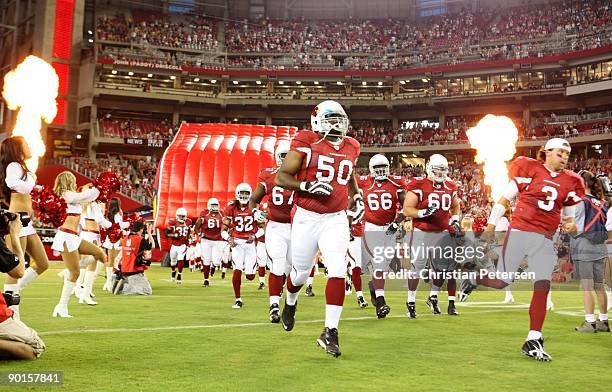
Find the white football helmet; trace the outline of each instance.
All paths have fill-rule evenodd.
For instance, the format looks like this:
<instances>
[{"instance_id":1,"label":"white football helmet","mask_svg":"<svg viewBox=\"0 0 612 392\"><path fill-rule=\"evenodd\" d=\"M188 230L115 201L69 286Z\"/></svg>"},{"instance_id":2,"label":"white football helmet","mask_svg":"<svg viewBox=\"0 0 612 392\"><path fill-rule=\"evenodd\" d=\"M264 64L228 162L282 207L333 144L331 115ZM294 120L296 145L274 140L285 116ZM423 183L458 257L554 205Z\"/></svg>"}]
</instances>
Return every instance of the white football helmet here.
<instances>
[{"instance_id":1,"label":"white football helmet","mask_svg":"<svg viewBox=\"0 0 612 392\"><path fill-rule=\"evenodd\" d=\"M252 193L252 189L250 185L247 183L241 183L236 187L235 194L236 198L239 202L239 203L244 205L248 203Z\"/></svg>"},{"instance_id":2,"label":"white football helmet","mask_svg":"<svg viewBox=\"0 0 612 392\"><path fill-rule=\"evenodd\" d=\"M207 205L207 209L211 212L219 212L220 208L220 205L218 199L214 198L212 198L208 200Z\"/></svg>"},{"instance_id":3,"label":"white football helmet","mask_svg":"<svg viewBox=\"0 0 612 392\"><path fill-rule=\"evenodd\" d=\"M349 120L347 115L342 106L338 102L331 100L327 100L318 104L313 110L311 114L311 123L312 131L318 133L324 137L331 136L341 140L346 136L349 126Z\"/></svg>"},{"instance_id":4,"label":"white football helmet","mask_svg":"<svg viewBox=\"0 0 612 392\"><path fill-rule=\"evenodd\" d=\"M435 182L441 183L445 181L447 177L449 170L448 161L443 155L439 154L433 154L430 158L426 165L426 172L428 177Z\"/></svg>"},{"instance_id":5,"label":"white football helmet","mask_svg":"<svg viewBox=\"0 0 612 392\"><path fill-rule=\"evenodd\" d=\"M187 217L187 212L185 208L181 207L176 210L176 218L177 222L182 223L183 223L186 221Z\"/></svg>"},{"instance_id":6,"label":"white football helmet","mask_svg":"<svg viewBox=\"0 0 612 392\"><path fill-rule=\"evenodd\" d=\"M390 174L390 164L387 158L382 154L376 154L370 158L369 163L369 167L370 173L374 178L376 180L380 181L384 180L388 178Z\"/></svg>"},{"instance_id":7,"label":"white football helmet","mask_svg":"<svg viewBox=\"0 0 612 392\"><path fill-rule=\"evenodd\" d=\"M289 152L290 148L289 142L284 140L280 142L276 148L275 155L276 162L279 167L281 166L284 159L287 153Z\"/></svg>"}]
</instances>

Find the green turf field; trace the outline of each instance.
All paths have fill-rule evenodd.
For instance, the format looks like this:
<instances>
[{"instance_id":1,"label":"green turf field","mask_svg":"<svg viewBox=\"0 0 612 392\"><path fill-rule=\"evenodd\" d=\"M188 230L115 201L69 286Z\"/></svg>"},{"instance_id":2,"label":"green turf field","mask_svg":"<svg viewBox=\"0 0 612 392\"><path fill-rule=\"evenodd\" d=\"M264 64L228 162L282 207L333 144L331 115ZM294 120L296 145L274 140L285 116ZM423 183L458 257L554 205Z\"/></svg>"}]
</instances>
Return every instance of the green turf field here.
<instances>
[{"instance_id":1,"label":"green turf field","mask_svg":"<svg viewBox=\"0 0 612 392\"><path fill-rule=\"evenodd\" d=\"M243 285L244 309L232 310L233 298L230 279L221 282L217 273L210 288L201 288L201 274L186 272L183 287L168 282L169 269L154 267L148 272L154 291L152 297L115 297L101 291L103 279L98 277L95 290L98 307L79 305L73 296L70 305L71 319L51 319L51 313L60 293L60 280L56 275L58 264L53 267L23 292L22 319L39 332L47 345L47 350L37 362L0 362L0 371L63 371L65 391L232 390L328 390L417 390L456 391L541 390L572 391L606 388L612 378L609 367L612 362L612 334L579 335L572 330L581 320L580 292L573 291L554 291L555 312L548 314L544 330L546 349L553 357L553 363L540 363L522 356L520 349L527 332L529 292L515 291L516 305L502 305L503 292L488 291L473 294L467 306L460 305L460 317L432 316L424 305L428 289L422 282L418 300L419 319L410 320L405 317L405 292L387 292L392 312L386 320L376 320L372 307L358 310L354 294L347 297L340 329L341 357L335 360L314 343L323 328L324 308L324 277L315 278L315 298L301 297L298 303L297 324L292 332L286 333L279 324L269 324L267 291L258 291L254 281ZM441 308L446 311L446 295L441 293Z\"/></svg>"}]
</instances>

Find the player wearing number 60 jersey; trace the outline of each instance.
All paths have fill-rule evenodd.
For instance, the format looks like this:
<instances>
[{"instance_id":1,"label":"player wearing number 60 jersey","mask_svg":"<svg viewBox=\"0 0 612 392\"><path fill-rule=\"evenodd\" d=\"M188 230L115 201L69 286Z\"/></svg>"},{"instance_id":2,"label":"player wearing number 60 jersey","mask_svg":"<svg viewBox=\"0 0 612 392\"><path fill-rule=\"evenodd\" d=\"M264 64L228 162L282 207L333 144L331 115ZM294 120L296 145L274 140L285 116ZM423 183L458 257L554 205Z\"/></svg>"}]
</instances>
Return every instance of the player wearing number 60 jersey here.
<instances>
[{"instance_id":1,"label":"player wearing number 60 jersey","mask_svg":"<svg viewBox=\"0 0 612 392\"><path fill-rule=\"evenodd\" d=\"M291 213L295 192L276 185L275 180L280 166L289 150L289 142L282 141L277 147L275 153L276 162L278 167L262 169L258 179L258 185L250 199L249 206L253 209L256 220L263 221L266 217L257 209L263 198L267 198L268 211L265 232L265 249L272 262L268 279L269 297L270 301L269 316L271 323L278 323L280 319L280 312L279 303L283 288L283 276L288 276L291 269L290 247L291 235Z\"/></svg>"},{"instance_id":2,"label":"player wearing number 60 jersey","mask_svg":"<svg viewBox=\"0 0 612 392\"><path fill-rule=\"evenodd\" d=\"M221 231L223 215L221 214L219 201L215 198L210 198L207 203L207 209L201 213L195 225L195 229L199 234L201 238L200 245L201 255L203 262L203 275L204 279L203 286L205 287L209 286L209 278L211 270L211 266L218 268L221 266L222 253L225 243L221 236Z\"/></svg>"},{"instance_id":3,"label":"player wearing number 60 jersey","mask_svg":"<svg viewBox=\"0 0 612 392\"><path fill-rule=\"evenodd\" d=\"M223 223L221 235L223 239L227 241L232 249L232 258L234 265L232 280L236 300L233 308L239 309L244 305L240 295L241 283L241 278L243 271L248 280L253 280L255 276L257 260L255 240L264 235L264 230L255 220L254 213L249 207L248 203L252 193L251 187L246 183L241 183L235 188L236 200L230 202L224 212Z\"/></svg>"},{"instance_id":4,"label":"player wearing number 60 jersey","mask_svg":"<svg viewBox=\"0 0 612 392\"><path fill-rule=\"evenodd\" d=\"M407 237L408 244L412 251L412 275L408 280L407 311L408 318L416 318L416 292L420 276L428 270L427 264L432 255L434 248L444 236L448 235L449 228L453 227L459 230L459 222L460 204L457 195L457 185L447 177L449 169L447 159L439 154L432 154L426 166L427 177L415 178L410 180L407 185L407 193L404 204L404 215L412 218L412 230ZM433 314L440 314L437 296L444 282L444 279L433 279L430 293L427 304ZM458 314L454 304L455 300L456 284L455 279L448 279L447 288L449 297L448 314L453 316Z\"/></svg>"},{"instance_id":5,"label":"player wearing number 60 jersey","mask_svg":"<svg viewBox=\"0 0 612 392\"><path fill-rule=\"evenodd\" d=\"M360 152L360 144L354 139L346 136L349 120L341 105L333 101L324 101L315 107L311 115L312 131L300 131L291 142L290 150L276 176L276 184L286 189L297 191L296 208L291 227L291 258L292 268L287 280L287 295L281 318L284 329L288 331L293 329L299 291L306 282L314 263L316 253L319 249L328 271L326 294L326 305L325 328L317 342L328 353L336 357L340 355L338 340L338 326L345 295L344 280L350 235L347 213L350 198L355 206L354 218L358 220L362 218L364 210L363 199L359 191L353 171Z\"/></svg>"},{"instance_id":6,"label":"player wearing number 60 jersey","mask_svg":"<svg viewBox=\"0 0 612 392\"><path fill-rule=\"evenodd\" d=\"M522 157L517 158L511 165L509 172L510 180L502 196L493 207L489 216L487 228L481 237L487 239L493 236L495 226L506 211L511 201L518 197L513 217L506 235L501 258L497 266L498 270L509 273L516 272L524 258L527 258L529 271L534 274L534 288L530 308L530 329L521 351L526 355L539 361L551 361L551 356L544 351L542 335L541 331L546 314L547 299L553 270L558 260L553 244L552 236L562 222L562 231L571 233L576 231L574 206L579 203L585 195L585 188L582 178L573 172L565 169L571 150L570 144L565 140L558 137L549 140L539 153L538 160ZM463 281L461 291L462 297L466 296L479 284L500 289L506 287L513 279L509 275L507 279L501 279L486 277Z\"/></svg>"},{"instance_id":7,"label":"player wearing number 60 jersey","mask_svg":"<svg viewBox=\"0 0 612 392\"><path fill-rule=\"evenodd\" d=\"M404 218L402 213L397 214L398 204L403 205L405 194L406 182L402 177L390 175L390 165L388 159L383 154L376 154L369 161L370 176L360 176L357 181L364 198L365 207L363 244L366 256L365 265L372 261L373 278L369 285L372 302L375 304L378 318L385 318L391 309L386 303L384 295L384 280L382 276L391 260L386 260L382 263L374 263L372 257L377 249L395 248L395 233L399 227L398 225ZM360 278L354 283L356 288L358 300L362 298ZM363 267L360 262L353 270L353 280L357 279L356 272L360 274Z\"/></svg>"}]
</instances>

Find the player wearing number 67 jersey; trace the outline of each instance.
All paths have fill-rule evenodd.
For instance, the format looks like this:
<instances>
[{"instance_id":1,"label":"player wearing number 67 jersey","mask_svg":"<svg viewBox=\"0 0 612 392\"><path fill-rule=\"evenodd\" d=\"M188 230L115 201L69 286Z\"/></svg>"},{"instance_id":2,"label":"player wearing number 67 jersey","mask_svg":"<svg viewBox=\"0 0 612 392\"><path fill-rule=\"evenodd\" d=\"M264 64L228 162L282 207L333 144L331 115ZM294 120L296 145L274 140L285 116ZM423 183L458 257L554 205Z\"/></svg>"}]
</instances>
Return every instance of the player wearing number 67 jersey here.
<instances>
[{"instance_id":1,"label":"player wearing number 67 jersey","mask_svg":"<svg viewBox=\"0 0 612 392\"><path fill-rule=\"evenodd\" d=\"M585 196L585 188L582 178L572 171L565 169L571 152L570 144L566 140L559 138L553 138L548 141L538 155L538 160L520 157L512 162L509 172L510 180L502 196L493 207L490 214L486 231L480 237L488 240L493 237L495 226L506 211L511 201L518 197L512 220L506 234L501 260L497 263L497 269L502 272L515 273L526 255L529 271L534 274L534 288L530 308L530 329L521 351L526 355L539 361L551 361L551 356L544 351L542 335L541 331L546 314L547 299L553 270L558 260L553 244L552 236L562 222L563 232L575 232L574 208ZM485 277L474 280L463 280L461 291L462 297L467 296L479 284L500 289L511 283L512 277L505 279Z\"/></svg>"},{"instance_id":2,"label":"player wearing number 67 jersey","mask_svg":"<svg viewBox=\"0 0 612 392\"><path fill-rule=\"evenodd\" d=\"M172 245L170 251L170 260L172 271L172 281L176 279L177 285L181 285L182 279L182 271L184 266L184 262L186 258L186 254L190 231L192 223L191 219L187 218L187 213L185 208L178 208L176 211L176 219L171 219L169 222L169 226L165 229L166 236L172 240Z\"/></svg>"},{"instance_id":3,"label":"player wearing number 67 jersey","mask_svg":"<svg viewBox=\"0 0 612 392\"><path fill-rule=\"evenodd\" d=\"M460 204L457 194L457 185L448 178L449 167L446 158L439 154L432 154L426 166L427 177L414 178L407 183L407 193L404 204L404 216L412 218L412 230L407 236L408 245L411 250L412 273L408 280L407 311L408 318L416 318L416 292L419 281L419 277L428 271L427 262L432 258L435 247L447 234L451 227L460 231ZM433 314L440 314L437 296L444 282L444 279L433 279L430 293L427 304ZM458 315L455 305L456 279L448 279L447 288L449 297L448 314Z\"/></svg>"},{"instance_id":4,"label":"player wearing number 67 jersey","mask_svg":"<svg viewBox=\"0 0 612 392\"><path fill-rule=\"evenodd\" d=\"M264 235L264 229L257 224L253 212L248 205L252 192L250 185L246 183L242 183L237 186L235 191L236 199L229 203L224 212L223 223L221 235L223 239L227 241L232 249L232 258L234 265L234 269L232 279L232 283L236 299L233 308L239 309L244 305L240 294L241 286L241 278L243 271L248 280L253 280L255 276L257 260L255 240Z\"/></svg>"},{"instance_id":5,"label":"player wearing number 67 jersey","mask_svg":"<svg viewBox=\"0 0 612 392\"><path fill-rule=\"evenodd\" d=\"M349 224L346 211L349 206L349 196L355 207L354 217L357 221L362 218L364 210L363 199L359 192L353 170L360 152L360 144L354 139L346 136L349 120L341 105L333 101L324 101L315 107L311 115L312 131L301 130L291 142L290 150L276 176L276 184L288 190L297 191L295 212L291 228L291 271L287 279L287 295L281 318L284 329L288 331L293 329L299 291L306 282L314 263L316 253L319 249L328 271L326 298L325 328L317 342L328 353L336 357L340 355L338 339L338 325L345 296L344 279L346 268L346 259L350 238Z\"/></svg>"},{"instance_id":6,"label":"player wearing number 67 jersey","mask_svg":"<svg viewBox=\"0 0 612 392\"><path fill-rule=\"evenodd\" d=\"M203 262L203 275L204 279L203 286L208 288L209 284L209 278L211 270L211 266L218 268L221 266L222 253L225 243L221 236L221 231L223 215L221 214L219 201L215 198L210 198L207 203L207 210L203 211L195 224L195 229L200 235L201 239L200 243L201 255Z\"/></svg>"},{"instance_id":7,"label":"player wearing number 67 jersey","mask_svg":"<svg viewBox=\"0 0 612 392\"><path fill-rule=\"evenodd\" d=\"M390 165L388 159L383 154L376 154L369 161L370 176L360 176L357 181L364 198L365 208L363 245L365 252L366 259L364 264L372 263L373 278L369 285L372 302L376 305L377 318L385 318L391 309L386 303L384 295L384 280L381 274L386 271L391 259L380 263L374 261L373 256L377 249L395 248L395 235L400 223L404 218L403 213L397 213L398 204L403 205L405 194L406 182L402 177L390 175ZM363 267L360 262L353 270L353 279L358 299L363 296L361 292L361 279L356 279Z\"/></svg>"},{"instance_id":8,"label":"player wearing number 67 jersey","mask_svg":"<svg viewBox=\"0 0 612 392\"><path fill-rule=\"evenodd\" d=\"M259 175L257 187L250 199L249 206L253 209L256 220L263 222L266 218L268 219L265 230L265 249L272 262L270 270L268 284L270 304L269 316L271 323L278 323L280 319L280 312L279 303L283 288L284 276L288 276L291 269L290 247L291 233L291 213L295 191L284 189L274 183L279 169L289 150L289 142L282 141L277 147L275 153L276 162L278 167L263 169ZM267 198L268 212L267 217L257 208L265 196Z\"/></svg>"}]
</instances>

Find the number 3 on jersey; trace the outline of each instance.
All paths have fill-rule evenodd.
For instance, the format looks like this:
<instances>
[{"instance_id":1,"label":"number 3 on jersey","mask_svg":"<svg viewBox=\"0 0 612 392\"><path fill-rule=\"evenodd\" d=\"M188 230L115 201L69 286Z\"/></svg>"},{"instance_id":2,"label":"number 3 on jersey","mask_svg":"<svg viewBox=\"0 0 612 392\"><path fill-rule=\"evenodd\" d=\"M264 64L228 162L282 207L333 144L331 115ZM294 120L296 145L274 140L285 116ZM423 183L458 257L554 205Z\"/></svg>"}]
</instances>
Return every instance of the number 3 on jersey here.
<instances>
[{"instance_id":1,"label":"number 3 on jersey","mask_svg":"<svg viewBox=\"0 0 612 392\"><path fill-rule=\"evenodd\" d=\"M554 204L558 196L558 192L556 188L549 186L544 186L541 191L547 194L546 197L546 201L538 200L538 207L543 210L550 211L554 208Z\"/></svg>"},{"instance_id":2,"label":"number 3 on jersey","mask_svg":"<svg viewBox=\"0 0 612 392\"><path fill-rule=\"evenodd\" d=\"M236 231L241 232L249 232L253 230L253 223L254 221L252 216L238 216L234 218L236 222L235 229L236 227Z\"/></svg>"},{"instance_id":3,"label":"number 3 on jersey","mask_svg":"<svg viewBox=\"0 0 612 392\"><path fill-rule=\"evenodd\" d=\"M349 160L344 159L339 162L337 173L334 166L335 162L335 158L322 155L319 154L316 177L318 181L329 183L335 178L339 185L347 185L352 174L353 170L353 162Z\"/></svg>"}]
</instances>

